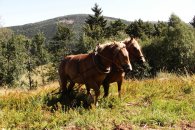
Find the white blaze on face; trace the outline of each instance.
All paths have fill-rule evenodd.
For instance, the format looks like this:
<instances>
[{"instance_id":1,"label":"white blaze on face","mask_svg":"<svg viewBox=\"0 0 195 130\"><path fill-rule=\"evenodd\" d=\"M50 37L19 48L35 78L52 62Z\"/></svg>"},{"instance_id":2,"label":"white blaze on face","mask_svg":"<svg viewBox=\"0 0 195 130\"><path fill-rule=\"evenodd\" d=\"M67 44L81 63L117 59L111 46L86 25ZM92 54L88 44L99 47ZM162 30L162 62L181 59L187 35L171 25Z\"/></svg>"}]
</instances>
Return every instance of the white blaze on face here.
<instances>
[{"instance_id":1,"label":"white blaze on face","mask_svg":"<svg viewBox=\"0 0 195 130\"><path fill-rule=\"evenodd\" d=\"M138 43L138 42L134 40L134 47L135 47L139 50L140 54L141 57L142 55L141 59L143 62L147 62L146 61L141 50L141 48Z\"/></svg>"},{"instance_id":2,"label":"white blaze on face","mask_svg":"<svg viewBox=\"0 0 195 130\"><path fill-rule=\"evenodd\" d=\"M133 65L129 64L129 67L132 72L132 66Z\"/></svg>"}]
</instances>

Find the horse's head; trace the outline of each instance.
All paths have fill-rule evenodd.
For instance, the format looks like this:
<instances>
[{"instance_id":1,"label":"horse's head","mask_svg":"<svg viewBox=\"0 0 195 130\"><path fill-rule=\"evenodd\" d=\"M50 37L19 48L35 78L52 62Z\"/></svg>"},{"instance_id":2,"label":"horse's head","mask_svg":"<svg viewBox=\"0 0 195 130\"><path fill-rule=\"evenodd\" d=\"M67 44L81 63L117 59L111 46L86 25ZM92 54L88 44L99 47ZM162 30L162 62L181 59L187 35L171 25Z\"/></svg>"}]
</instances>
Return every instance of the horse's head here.
<instances>
[{"instance_id":1,"label":"horse's head","mask_svg":"<svg viewBox=\"0 0 195 130\"><path fill-rule=\"evenodd\" d=\"M122 67L122 69L126 72L128 72L132 70L132 65L131 67L130 61L129 54L126 48L126 45L124 43L120 42L113 44L114 51L113 52L113 61L116 66L120 68Z\"/></svg>"},{"instance_id":2,"label":"horse's head","mask_svg":"<svg viewBox=\"0 0 195 130\"><path fill-rule=\"evenodd\" d=\"M129 54L126 48L126 45L123 43L122 42L118 43L104 44L96 46L96 51L100 56L100 52L105 52L104 55L104 56L102 54L102 57L106 57L110 57L110 59L106 61L109 61L116 65L118 68L122 68L125 72L130 72L128 71L132 70L132 65L131 67L130 61Z\"/></svg>"},{"instance_id":3,"label":"horse's head","mask_svg":"<svg viewBox=\"0 0 195 130\"><path fill-rule=\"evenodd\" d=\"M124 41L124 44L126 44L126 48L129 53L129 56L132 61L134 61L138 62L138 63L143 65L145 62L146 61L142 52L140 45L139 45L137 40L134 38L129 39L131 40Z\"/></svg>"}]
</instances>

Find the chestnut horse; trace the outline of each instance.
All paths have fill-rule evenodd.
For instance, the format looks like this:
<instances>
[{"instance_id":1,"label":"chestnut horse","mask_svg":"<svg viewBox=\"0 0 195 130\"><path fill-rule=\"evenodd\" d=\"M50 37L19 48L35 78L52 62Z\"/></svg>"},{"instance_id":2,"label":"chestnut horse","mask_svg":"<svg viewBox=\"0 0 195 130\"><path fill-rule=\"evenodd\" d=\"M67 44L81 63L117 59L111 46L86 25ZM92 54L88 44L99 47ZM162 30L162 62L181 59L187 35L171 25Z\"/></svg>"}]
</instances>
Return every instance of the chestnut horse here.
<instances>
[{"instance_id":1,"label":"chestnut horse","mask_svg":"<svg viewBox=\"0 0 195 130\"><path fill-rule=\"evenodd\" d=\"M121 94L121 90L122 82L124 78L124 74L123 70L119 68L115 65L113 64L111 68L112 68L111 71L106 77L103 82L104 92L104 97L107 97L109 92L109 85L110 83L117 82L118 88L118 93L120 98ZM126 48L129 53L129 59L130 57L131 61L133 61L137 62L143 65L143 64L145 61L145 59L141 50L141 48L136 39L134 38L129 39L131 40L126 40L122 42L126 45Z\"/></svg>"},{"instance_id":2,"label":"chestnut horse","mask_svg":"<svg viewBox=\"0 0 195 130\"><path fill-rule=\"evenodd\" d=\"M68 94L70 90L74 87L75 83L81 84L85 84L87 90L87 94L90 94L90 89L92 88L95 92L95 99L94 101L96 105L98 97L100 94L100 86L105 78L108 72L109 74L111 65L115 64L114 65L120 68L123 68L126 72L130 71L132 67L130 63L128 51L126 49L126 45L123 43L113 43L111 44L106 44L100 45L96 48L96 52L95 53L85 54L71 55L64 57L60 64L59 68L60 84L62 92L62 94ZM70 83L68 87L67 88L67 84L68 80Z\"/></svg>"}]
</instances>

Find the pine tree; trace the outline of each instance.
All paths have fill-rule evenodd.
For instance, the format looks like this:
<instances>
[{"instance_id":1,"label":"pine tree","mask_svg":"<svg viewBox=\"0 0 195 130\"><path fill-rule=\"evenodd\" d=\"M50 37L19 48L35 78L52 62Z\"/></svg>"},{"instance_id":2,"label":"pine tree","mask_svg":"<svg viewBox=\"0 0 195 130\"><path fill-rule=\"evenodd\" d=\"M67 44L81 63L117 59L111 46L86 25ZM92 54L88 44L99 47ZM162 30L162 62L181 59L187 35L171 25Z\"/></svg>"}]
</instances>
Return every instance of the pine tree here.
<instances>
[{"instance_id":1,"label":"pine tree","mask_svg":"<svg viewBox=\"0 0 195 130\"><path fill-rule=\"evenodd\" d=\"M195 29L195 15L190 23Z\"/></svg>"},{"instance_id":2,"label":"pine tree","mask_svg":"<svg viewBox=\"0 0 195 130\"><path fill-rule=\"evenodd\" d=\"M89 15L86 21L85 22L88 26L89 24L89 26L91 30L95 30L98 26L103 29L105 29L105 28L107 24L107 19L106 21L102 15L101 15L103 11L102 10L96 3L95 6L91 9L94 13L94 15Z\"/></svg>"},{"instance_id":3,"label":"pine tree","mask_svg":"<svg viewBox=\"0 0 195 130\"><path fill-rule=\"evenodd\" d=\"M43 65L47 63L49 59L49 55L46 48L46 37L45 39L44 34L39 32L39 33L36 34L32 39L32 50L31 52L34 56L35 61L36 59L36 66L40 66L40 74L42 78L42 83L45 84L45 76L44 69Z\"/></svg>"},{"instance_id":4,"label":"pine tree","mask_svg":"<svg viewBox=\"0 0 195 130\"><path fill-rule=\"evenodd\" d=\"M33 51L32 53L36 58L36 64L37 66L46 64L48 61L48 53L46 49L46 39L44 35L44 34L39 32L39 33L36 34L32 39L32 48L33 46L32 51Z\"/></svg>"},{"instance_id":5,"label":"pine tree","mask_svg":"<svg viewBox=\"0 0 195 130\"><path fill-rule=\"evenodd\" d=\"M3 49L6 49L2 46L4 46L4 44L8 43L9 39L13 36L13 32L9 29L5 28L0 28L0 69L1 67L0 72L0 86L7 83L5 83L6 76L5 78L6 74L6 71L5 64L6 66L5 62L6 60L4 56L3 55L3 51L6 51Z\"/></svg>"},{"instance_id":6,"label":"pine tree","mask_svg":"<svg viewBox=\"0 0 195 130\"><path fill-rule=\"evenodd\" d=\"M35 82L32 78L32 77L35 72L34 70L36 66L33 54L32 51L33 53L32 49L33 51L33 46L31 40L26 40L25 45L25 51L26 55L25 66L27 71L27 75L29 87L29 89L33 89L37 87L37 82Z\"/></svg>"},{"instance_id":7,"label":"pine tree","mask_svg":"<svg viewBox=\"0 0 195 130\"><path fill-rule=\"evenodd\" d=\"M112 36L115 37L119 35L119 33L123 32L121 33L123 33L126 27L126 24L125 24L119 19L115 21L112 21L108 27L106 29L106 37L108 38Z\"/></svg>"},{"instance_id":8,"label":"pine tree","mask_svg":"<svg viewBox=\"0 0 195 130\"><path fill-rule=\"evenodd\" d=\"M89 15L86 21L85 22L84 33L88 36L95 40L99 40L104 37L104 30L107 24L107 19L106 21L102 15L101 15L103 11L102 10L96 3L95 5L92 9L92 10L94 13L94 15Z\"/></svg>"},{"instance_id":9,"label":"pine tree","mask_svg":"<svg viewBox=\"0 0 195 130\"><path fill-rule=\"evenodd\" d=\"M12 38L7 41L6 41L2 43L1 44L2 58L4 59L2 63L3 63L3 67L4 71L3 74L4 74L3 78L6 85L7 84L10 88L14 83L15 79L19 78L18 77L17 69L16 52L16 46L14 36L12 36Z\"/></svg>"},{"instance_id":10,"label":"pine tree","mask_svg":"<svg viewBox=\"0 0 195 130\"><path fill-rule=\"evenodd\" d=\"M96 3L95 5L92 9L92 10L94 13L94 15L89 15L85 22L85 24L83 28L83 32L84 32L83 36L81 38L81 42L87 51L88 50L92 50L97 43L102 41L104 39L105 35L105 30L107 23L107 19L106 21L102 15L101 15L103 11L102 10Z\"/></svg>"},{"instance_id":11,"label":"pine tree","mask_svg":"<svg viewBox=\"0 0 195 130\"><path fill-rule=\"evenodd\" d=\"M51 42L49 44L49 52L51 55L51 61L52 63L50 71L51 69L51 71L46 74L50 77L48 78L53 80L56 79L58 74L57 75L56 71L58 68L59 63L62 58L63 57L67 55L71 54L72 49L71 51L72 44L71 46L70 42L73 36L73 34L72 30L67 27L67 25L61 23L57 25L57 31Z\"/></svg>"},{"instance_id":12,"label":"pine tree","mask_svg":"<svg viewBox=\"0 0 195 130\"><path fill-rule=\"evenodd\" d=\"M140 19L137 21L133 21L135 22L130 23L130 25L128 25L128 26L125 31L126 31L127 34L131 37L135 37L142 38L143 36L144 34L145 36L144 32L144 28L143 30L144 26L144 22Z\"/></svg>"}]
</instances>

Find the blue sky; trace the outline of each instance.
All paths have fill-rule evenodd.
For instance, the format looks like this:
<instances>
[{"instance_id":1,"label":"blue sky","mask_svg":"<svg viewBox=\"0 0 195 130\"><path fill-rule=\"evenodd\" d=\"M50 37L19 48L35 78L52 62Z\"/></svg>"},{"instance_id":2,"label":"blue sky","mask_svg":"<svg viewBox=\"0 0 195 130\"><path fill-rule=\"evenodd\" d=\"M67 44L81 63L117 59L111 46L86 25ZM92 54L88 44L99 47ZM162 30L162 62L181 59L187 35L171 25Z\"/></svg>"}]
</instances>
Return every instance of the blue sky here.
<instances>
[{"instance_id":1,"label":"blue sky","mask_svg":"<svg viewBox=\"0 0 195 130\"><path fill-rule=\"evenodd\" d=\"M169 17L173 13L180 17L184 22L190 22L195 15L195 0L0 0L0 24L3 26L8 26L19 25L36 22L56 17L61 16L73 14L94 14L91 10L95 3L96 3L102 8L104 16L108 16L118 18L125 19L131 21L136 20L140 18L145 21L168 21Z\"/></svg>"}]
</instances>

